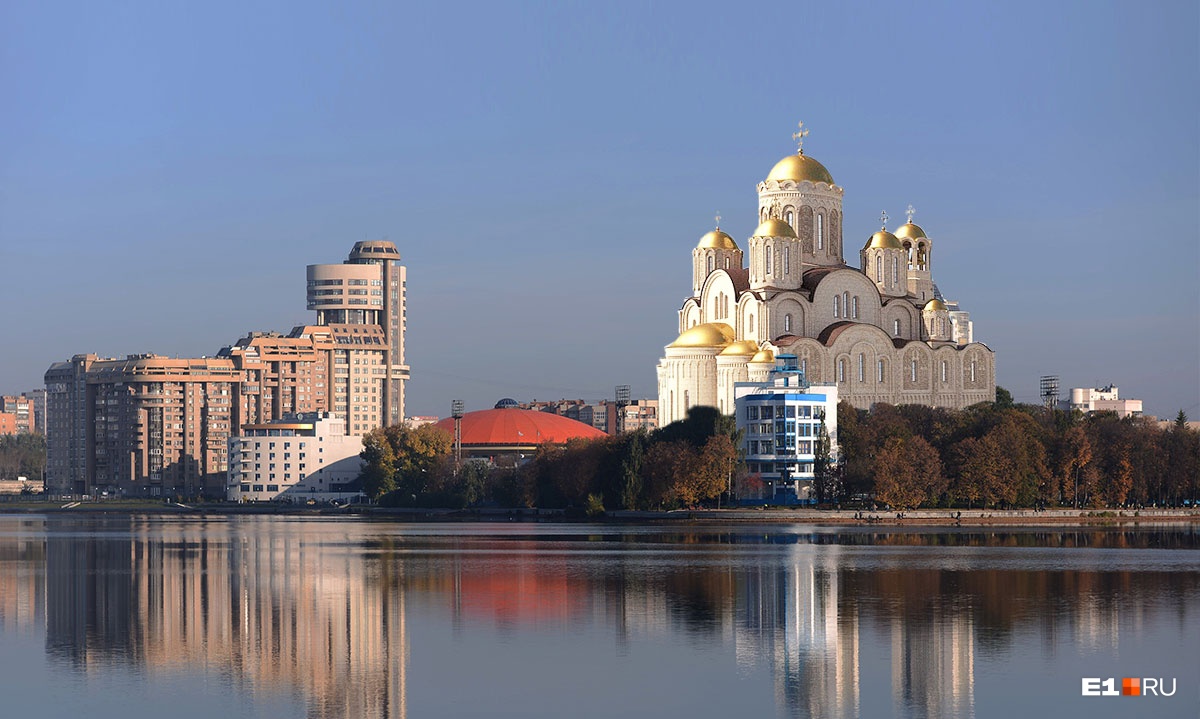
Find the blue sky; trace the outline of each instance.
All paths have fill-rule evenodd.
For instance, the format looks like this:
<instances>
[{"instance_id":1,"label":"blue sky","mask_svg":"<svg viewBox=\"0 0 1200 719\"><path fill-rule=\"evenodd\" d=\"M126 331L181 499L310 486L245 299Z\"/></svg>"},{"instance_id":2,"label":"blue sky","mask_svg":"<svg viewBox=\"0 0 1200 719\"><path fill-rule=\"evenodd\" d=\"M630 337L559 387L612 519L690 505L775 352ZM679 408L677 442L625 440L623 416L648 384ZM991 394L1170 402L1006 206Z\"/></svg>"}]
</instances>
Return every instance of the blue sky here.
<instances>
[{"instance_id":1,"label":"blue sky","mask_svg":"<svg viewBox=\"0 0 1200 719\"><path fill-rule=\"evenodd\" d=\"M997 351L998 380L1020 400L1035 401L1039 374L1060 374L1064 387L1113 382L1155 414L1200 416L1200 48L1196 2L1094 2L753 4L713 3L465 3L412 7L397 3L0 3L0 298L9 309L1 321L0 392L37 388L48 365L76 353L209 355L251 330L287 330L312 318L304 308L304 265L339 262L357 240L387 238L397 243L409 272L409 414L447 414L452 397L480 409L500 399L605 398L616 384L632 384L634 396L656 395L654 365L676 333L676 311L690 288L690 251L719 210L723 227L742 244L755 225L755 184L788 152L797 119L812 130L804 146L844 186L848 256L877 228L880 209L899 219L909 202L934 242L933 275L945 295L973 313L977 337Z\"/></svg>"}]
</instances>

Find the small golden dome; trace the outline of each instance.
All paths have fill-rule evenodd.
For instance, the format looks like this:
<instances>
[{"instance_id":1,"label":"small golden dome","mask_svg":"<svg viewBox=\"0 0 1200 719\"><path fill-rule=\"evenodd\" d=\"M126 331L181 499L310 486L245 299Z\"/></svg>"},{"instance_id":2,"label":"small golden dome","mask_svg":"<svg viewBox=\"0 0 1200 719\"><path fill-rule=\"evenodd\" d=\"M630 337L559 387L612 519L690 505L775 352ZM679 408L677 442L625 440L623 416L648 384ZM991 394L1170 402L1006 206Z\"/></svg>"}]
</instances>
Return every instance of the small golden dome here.
<instances>
[{"instance_id":1,"label":"small golden dome","mask_svg":"<svg viewBox=\"0 0 1200 719\"><path fill-rule=\"evenodd\" d=\"M760 224L753 234L754 237L781 237L796 238L797 236L793 228L784 221L777 218L770 217L767 220Z\"/></svg>"},{"instance_id":2,"label":"small golden dome","mask_svg":"<svg viewBox=\"0 0 1200 719\"><path fill-rule=\"evenodd\" d=\"M798 182L802 181L821 182L832 186L834 182L832 177L826 168L817 160L802 154L787 156L779 161L772 169L768 175L767 180L783 181L788 180Z\"/></svg>"},{"instance_id":3,"label":"small golden dome","mask_svg":"<svg viewBox=\"0 0 1200 719\"><path fill-rule=\"evenodd\" d=\"M903 250L903 247L897 237L883 228L872 235L869 241L864 249L878 248Z\"/></svg>"},{"instance_id":4,"label":"small golden dome","mask_svg":"<svg viewBox=\"0 0 1200 719\"><path fill-rule=\"evenodd\" d=\"M756 353L750 361L753 363L766 363L775 364L775 357L772 350L765 348Z\"/></svg>"},{"instance_id":5,"label":"small golden dome","mask_svg":"<svg viewBox=\"0 0 1200 719\"><path fill-rule=\"evenodd\" d=\"M940 311L948 311L948 309L944 302L936 298L932 299L924 306L923 311L927 312Z\"/></svg>"},{"instance_id":6,"label":"small golden dome","mask_svg":"<svg viewBox=\"0 0 1200 719\"><path fill-rule=\"evenodd\" d=\"M714 249L735 250L740 249L732 237L723 231L717 229L707 233L701 237L697 246L698 249Z\"/></svg>"},{"instance_id":7,"label":"small golden dome","mask_svg":"<svg viewBox=\"0 0 1200 719\"><path fill-rule=\"evenodd\" d=\"M733 355L742 356L748 356L755 355L758 351L758 344L751 340L744 340L734 342L724 349L720 354L724 356L729 356Z\"/></svg>"},{"instance_id":8,"label":"small golden dome","mask_svg":"<svg viewBox=\"0 0 1200 719\"><path fill-rule=\"evenodd\" d=\"M671 343L668 347L722 347L733 341L736 336L732 327L724 323L713 322L696 325L682 333L675 342Z\"/></svg>"},{"instance_id":9,"label":"small golden dome","mask_svg":"<svg viewBox=\"0 0 1200 719\"><path fill-rule=\"evenodd\" d=\"M924 230L919 226L911 222L908 222L897 229L894 235L898 238L910 239L927 238Z\"/></svg>"}]
</instances>

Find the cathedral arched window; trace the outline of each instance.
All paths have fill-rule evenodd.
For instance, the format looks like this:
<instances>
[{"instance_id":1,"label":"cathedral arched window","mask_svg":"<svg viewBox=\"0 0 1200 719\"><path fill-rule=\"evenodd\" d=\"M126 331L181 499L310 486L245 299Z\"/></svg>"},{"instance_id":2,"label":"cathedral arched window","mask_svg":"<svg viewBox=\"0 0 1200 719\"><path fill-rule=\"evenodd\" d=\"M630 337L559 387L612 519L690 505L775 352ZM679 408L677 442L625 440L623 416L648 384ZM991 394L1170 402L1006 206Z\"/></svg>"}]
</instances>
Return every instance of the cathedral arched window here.
<instances>
[{"instance_id":1,"label":"cathedral arched window","mask_svg":"<svg viewBox=\"0 0 1200 719\"><path fill-rule=\"evenodd\" d=\"M792 210L788 209L785 213L784 218L788 225L793 225L794 216Z\"/></svg>"},{"instance_id":2,"label":"cathedral arched window","mask_svg":"<svg viewBox=\"0 0 1200 719\"><path fill-rule=\"evenodd\" d=\"M851 309L849 296L847 291L842 292L842 303L843 313L847 318L850 317L850 311Z\"/></svg>"},{"instance_id":3,"label":"cathedral arched window","mask_svg":"<svg viewBox=\"0 0 1200 719\"><path fill-rule=\"evenodd\" d=\"M790 273L790 256L789 247L785 246L783 249L783 272L785 275Z\"/></svg>"},{"instance_id":4,"label":"cathedral arched window","mask_svg":"<svg viewBox=\"0 0 1200 719\"><path fill-rule=\"evenodd\" d=\"M852 310L851 314L853 319L858 319L859 315L858 301L858 297L854 296L852 299Z\"/></svg>"},{"instance_id":5,"label":"cathedral arched window","mask_svg":"<svg viewBox=\"0 0 1200 719\"><path fill-rule=\"evenodd\" d=\"M976 361L972 358L970 365L970 380L973 384L976 380Z\"/></svg>"},{"instance_id":6,"label":"cathedral arched window","mask_svg":"<svg viewBox=\"0 0 1200 719\"><path fill-rule=\"evenodd\" d=\"M845 361L842 359L838 359L838 382L842 384L845 380Z\"/></svg>"},{"instance_id":7,"label":"cathedral arched window","mask_svg":"<svg viewBox=\"0 0 1200 719\"><path fill-rule=\"evenodd\" d=\"M755 318L754 314L750 313L748 320L748 324L750 328L750 332L756 334L757 330Z\"/></svg>"},{"instance_id":8,"label":"cathedral arched window","mask_svg":"<svg viewBox=\"0 0 1200 719\"><path fill-rule=\"evenodd\" d=\"M773 271L773 248L768 245L765 248L765 271L769 276Z\"/></svg>"},{"instance_id":9,"label":"cathedral arched window","mask_svg":"<svg viewBox=\"0 0 1200 719\"><path fill-rule=\"evenodd\" d=\"M784 332L791 332L792 328L792 314L785 314L784 319Z\"/></svg>"},{"instance_id":10,"label":"cathedral arched window","mask_svg":"<svg viewBox=\"0 0 1200 719\"><path fill-rule=\"evenodd\" d=\"M714 257L710 254L707 259L707 269L710 274L714 269Z\"/></svg>"},{"instance_id":11,"label":"cathedral arched window","mask_svg":"<svg viewBox=\"0 0 1200 719\"><path fill-rule=\"evenodd\" d=\"M730 259L729 257L725 257L724 262L724 267L727 271L730 267Z\"/></svg>"},{"instance_id":12,"label":"cathedral arched window","mask_svg":"<svg viewBox=\"0 0 1200 719\"><path fill-rule=\"evenodd\" d=\"M895 318L894 323L894 336L899 338L900 334L900 320Z\"/></svg>"},{"instance_id":13,"label":"cathedral arched window","mask_svg":"<svg viewBox=\"0 0 1200 719\"><path fill-rule=\"evenodd\" d=\"M861 353L858 356L858 382L865 382L865 354Z\"/></svg>"},{"instance_id":14,"label":"cathedral arched window","mask_svg":"<svg viewBox=\"0 0 1200 719\"><path fill-rule=\"evenodd\" d=\"M878 374L877 381L881 384L885 382L885 359L878 359Z\"/></svg>"},{"instance_id":15,"label":"cathedral arched window","mask_svg":"<svg viewBox=\"0 0 1200 719\"><path fill-rule=\"evenodd\" d=\"M817 249L822 249L824 246L824 215L819 212L816 216L816 245Z\"/></svg>"},{"instance_id":16,"label":"cathedral arched window","mask_svg":"<svg viewBox=\"0 0 1200 719\"><path fill-rule=\"evenodd\" d=\"M892 267L892 288L896 287L898 283L898 259L893 258Z\"/></svg>"},{"instance_id":17,"label":"cathedral arched window","mask_svg":"<svg viewBox=\"0 0 1200 719\"><path fill-rule=\"evenodd\" d=\"M833 298L833 314L834 318L840 318L840 296L836 295Z\"/></svg>"},{"instance_id":18,"label":"cathedral arched window","mask_svg":"<svg viewBox=\"0 0 1200 719\"><path fill-rule=\"evenodd\" d=\"M910 367L911 381L916 383L917 379L917 361L914 357L911 361Z\"/></svg>"},{"instance_id":19,"label":"cathedral arched window","mask_svg":"<svg viewBox=\"0 0 1200 719\"><path fill-rule=\"evenodd\" d=\"M879 283L883 283L883 269L884 262L882 256L876 264L876 281Z\"/></svg>"},{"instance_id":20,"label":"cathedral arched window","mask_svg":"<svg viewBox=\"0 0 1200 719\"><path fill-rule=\"evenodd\" d=\"M947 381L947 362L944 360L942 360L940 366L941 381L944 383Z\"/></svg>"},{"instance_id":21,"label":"cathedral arched window","mask_svg":"<svg viewBox=\"0 0 1200 719\"><path fill-rule=\"evenodd\" d=\"M803 375L807 378L807 359L805 358L800 360L800 370Z\"/></svg>"}]
</instances>

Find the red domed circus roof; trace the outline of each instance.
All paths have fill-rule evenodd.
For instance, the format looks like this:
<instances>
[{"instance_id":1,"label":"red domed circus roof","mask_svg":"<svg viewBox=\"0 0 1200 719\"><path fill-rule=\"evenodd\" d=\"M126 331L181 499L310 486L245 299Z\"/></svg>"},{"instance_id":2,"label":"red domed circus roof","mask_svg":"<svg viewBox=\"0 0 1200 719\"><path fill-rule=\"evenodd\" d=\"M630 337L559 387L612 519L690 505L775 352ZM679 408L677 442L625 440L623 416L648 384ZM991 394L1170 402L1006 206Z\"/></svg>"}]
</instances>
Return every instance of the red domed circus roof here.
<instances>
[{"instance_id":1,"label":"red domed circus roof","mask_svg":"<svg viewBox=\"0 0 1200 719\"><path fill-rule=\"evenodd\" d=\"M475 411L466 413L461 418L462 442L464 446L492 445L497 446L535 446L547 441L560 444L576 438L591 439L605 437L605 433L587 424L552 413L512 408ZM445 418L434 425L451 434L455 431L453 418Z\"/></svg>"}]
</instances>

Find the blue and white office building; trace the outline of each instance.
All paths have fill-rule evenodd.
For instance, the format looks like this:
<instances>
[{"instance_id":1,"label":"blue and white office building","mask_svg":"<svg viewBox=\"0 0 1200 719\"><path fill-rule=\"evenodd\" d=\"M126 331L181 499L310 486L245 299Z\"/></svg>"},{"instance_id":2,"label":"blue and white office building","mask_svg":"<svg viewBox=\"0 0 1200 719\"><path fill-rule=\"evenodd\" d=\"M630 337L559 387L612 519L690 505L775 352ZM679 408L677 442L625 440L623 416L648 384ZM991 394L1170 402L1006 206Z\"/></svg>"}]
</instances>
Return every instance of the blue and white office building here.
<instances>
[{"instance_id":1,"label":"blue and white office building","mask_svg":"<svg viewBox=\"0 0 1200 719\"><path fill-rule=\"evenodd\" d=\"M745 459L749 473L761 477L766 497L781 502L808 501L812 498L815 460L822 428L829 438L831 459L836 462L838 457L837 424L838 389L836 385L808 385L804 371L794 355L782 354L776 357L776 365L765 382L740 382L735 384L734 393L737 427L743 431Z\"/></svg>"}]
</instances>

